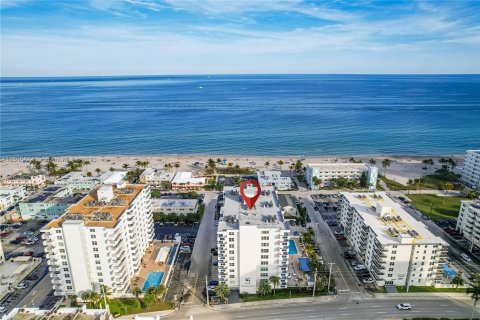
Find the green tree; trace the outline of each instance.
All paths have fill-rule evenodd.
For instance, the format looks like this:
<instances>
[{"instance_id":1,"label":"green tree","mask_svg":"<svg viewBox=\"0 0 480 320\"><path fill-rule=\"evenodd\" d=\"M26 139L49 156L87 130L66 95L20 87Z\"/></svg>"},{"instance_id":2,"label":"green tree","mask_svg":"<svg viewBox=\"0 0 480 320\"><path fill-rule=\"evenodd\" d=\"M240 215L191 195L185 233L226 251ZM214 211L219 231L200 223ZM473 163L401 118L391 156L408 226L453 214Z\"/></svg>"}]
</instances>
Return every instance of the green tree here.
<instances>
[{"instance_id":1,"label":"green tree","mask_svg":"<svg viewBox=\"0 0 480 320\"><path fill-rule=\"evenodd\" d=\"M95 170L98 176L101 172L101 169L100 168L96 168Z\"/></svg>"},{"instance_id":2,"label":"green tree","mask_svg":"<svg viewBox=\"0 0 480 320\"><path fill-rule=\"evenodd\" d=\"M372 166L376 164L376 160L372 158L368 161L369 163L369 164L373 165Z\"/></svg>"},{"instance_id":3,"label":"green tree","mask_svg":"<svg viewBox=\"0 0 480 320\"><path fill-rule=\"evenodd\" d=\"M303 168L304 166L301 160L297 160L294 165L294 168L295 172L300 173L304 172L303 171Z\"/></svg>"},{"instance_id":4,"label":"green tree","mask_svg":"<svg viewBox=\"0 0 480 320\"><path fill-rule=\"evenodd\" d=\"M135 295L135 296L138 301L139 296L142 292L141 288L137 286L132 289L132 294Z\"/></svg>"},{"instance_id":5,"label":"green tree","mask_svg":"<svg viewBox=\"0 0 480 320\"><path fill-rule=\"evenodd\" d=\"M412 179L408 179L407 184L407 189L409 195L410 190L414 185L414 181Z\"/></svg>"},{"instance_id":6,"label":"green tree","mask_svg":"<svg viewBox=\"0 0 480 320\"><path fill-rule=\"evenodd\" d=\"M148 308L153 303L155 299L153 295L152 294L147 292L144 296L142 300L142 305L144 309Z\"/></svg>"},{"instance_id":7,"label":"green tree","mask_svg":"<svg viewBox=\"0 0 480 320\"><path fill-rule=\"evenodd\" d=\"M457 288L465 283L464 282L464 281L462 272L459 272L452 280L452 284L456 285L456 289Z\"/></svg>"},{"instance_id":8,"label":"green tree","mask_svg":"<svg viewBox=\"0 0 480 320\"><path fill-rule=\"evenodd\" d=\"M471 294L471 298L475 301L474 302L472 313L472 316L479 299L480 299L480 282L477 282L475 286L466 289L466 293L469 294ZM472 319L472 317L469 318Z\"/></svg>"},{"instance_id":9,"label":"green tree","mask_svg":"<svg viewBox=\"0 0 480 320\"><path fill-rule=\"evenodd\" d=\"M280 283L280 277L276 276L270 276L269 280L272 285L273 285L273 289L274 295L276 294L275 289L276 291L276 285L277 287Z\"/></svg>"},{"instance_id":10,"label":"green tree","mask_svg":"<svg viewBox=\"0 0 480 320\"><path fill-rule=\"evenodd\" d=\"M146 161L142 161L142 167L145 169L150 163L147 159Z\"/></svg>"},{"instance_id":11,"label":"green tree","mask_svg":"<svg viewBox=\"0 0 480 320\"><path fill-rule=\"evenodd\" d=\"M53 158L49 158L49 161L46 163L45 168L49 174L49 175L53 175L56 171L58 167L58 166L53 160Z\"/></svg>"},{"instance_id":12,"label":"green tree","mask_svg":"<svg viewBox=\"0 0 480 320\"><path fill-rule=\"evenodd\" d=\"M382 166L384 169L384 174L386 178L387 175L387 168L392 165L392 160L391 160L387 158L382 160Z\"/></svg>"},{"instance_id":13,"label":"green tree","mask_svg":"<svg viewBox=\"0 0 480 320\"><path fill-rule=\"evenodd\" d=\"M231 293L231 290L226 283L220 283L219 285L215 287L215 292L219 298L220 297L226 304L228 301L228 299Z\"/></svg>"},{"instance_id":14,"label":"green tree","mask_svg":"<svg viewBox=\"0 0 480 320\"><path fill-rule=\"evenodd\" d=\"M313 184L315 188L315 189L322 184L322 180L316 176L315 175L312 179Z\"/></svg>"},{"instance_id":15,"label":"green tree","mask_svg":"<svg viewBox=\"0 0 480 320\"><path fill-rule=\"evenodd\" d=\"M423 159L425 160L422 160L423 167L422 168L426 170L427 168L428 163L429 165L429 160L427 159Z\"/></svg>"},{"instance_id":16,"label":"green tree","mask_svg":"<svg viewBox=\"0 0 480 320\"><path fill-rule=\"evenodd\" d=\"M257 293L264 296L270 294L272 290L272 288L269 280L265 279L261 279L263 280L260 280L257 291L259 292Z\"/></svg>"},{"instance_id":17,"label":"green tree","mask_svg":"<svg viewBox=\"0 0 480 320\"><path fill-rule=\"evenodd\" d=\"M264 165L267 170L268 170L269 165L270 167L270 162L268 161L266 161Z\"/></svg>"},{"instance_id":18,"label":"green tree","mask_svg":"<svg viewBox=\"0 0 480 320\"><path fill-rule=\"evenodd\" d=\"M92 172L89 171L86 173L87 177L92 177Z\"/></svg>"},{"instance_id":19,"label":"green tree","mask_svg":"<svg viewBox=\"0 0 480 320\"><path fill-rule=\"evenodd\" d=\"M36 172L39 172L41 168L41 160L32 159L30 162L30 163L33 167Z\"/></svg>"},{"instance_id":20,"label":"green tree","mask_svg":"<svg viewBox=\"0 0 480 320\"><path fill-rule=\"evenodd\" d=\"M130 166L126 163L125 163L122 165L122 169L123 167L126 171L129 167Z\"/></svg>"},{"instance_id":21,"label":"green tree","mask_svg":"<svg viewBox=\"0 0 480 320\"><path fill-rule=\"evenodd\" d=\"M475 199L479 197L479 195L476 191L472 190L468 192L466 196L471 199Z\"/></svg>"},{"instance_id":22,"label":"green tree","mask_svg":"<svg viewBox=\"0 0 480 320\"><path fill-rule=\"evenodd\" d=\"M88 302L91 298L91 292L89 291L84 291L81 296L82 301L89 303Z\"/></svg>"},{"instance_id":23,"label":"green tree","mask_svg":"<svg viewBox=\"0 0 480 320\"><path fill-rule=\"evenodd\" d=\"M179 163L175 163L174 166L178 171L178 168L180 168L180 164Z\"/></svg>"},{"instance_id":24,"label":"green tree","mask_svg":"<svg viewBox=\"0 0 480 320\"><path fill-rule=\"evenodd\" d=\"M443 182L444 196L442 200L442 204L443 204L448 191L454 189L454 187L453 183L449 182L445 182L444 184Z\"/></svg>"},{"instance_id":25,"label":"green tree","mask_svg":"<svg viewBox=\"0 0 480 320\"><path fill-rule=\"evenodd\" d=\"M212 159L211 158L207 160L207 167L214 170L216 167L216 162Z\"/></svg>"},{"instance_id":26,"label":"green tree","mask_svg":"<svg viewBox=\"0 0 480 320\"><path fill-rule=\"evenodd\" d=\"M284 163L284 161L280 160L278 161L277 162L277 163L280 167L281 170Z\"/></svg>"}]
</instances>

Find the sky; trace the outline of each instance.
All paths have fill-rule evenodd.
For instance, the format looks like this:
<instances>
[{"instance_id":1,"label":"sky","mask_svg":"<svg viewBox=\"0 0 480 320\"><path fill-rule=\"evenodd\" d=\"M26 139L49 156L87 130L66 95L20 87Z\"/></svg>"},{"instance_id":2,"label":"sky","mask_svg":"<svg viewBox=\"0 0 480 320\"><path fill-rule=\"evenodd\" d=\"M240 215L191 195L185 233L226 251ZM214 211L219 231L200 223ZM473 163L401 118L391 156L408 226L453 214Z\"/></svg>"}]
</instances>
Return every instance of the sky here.
<instances>
[{"instance_id":1,"label":"sky","mask_svg":"<svg viewBox=\"0 0 480 320\"><path fill-rule=\"evenodd\" d=\"M480 0L431 1L307 0L83 0L0 0L1 16L1 76L77 76L100 75L136 75L294 73L351 73L355 74L418 73L480 73Z\"/></svg>"}]
</instances>

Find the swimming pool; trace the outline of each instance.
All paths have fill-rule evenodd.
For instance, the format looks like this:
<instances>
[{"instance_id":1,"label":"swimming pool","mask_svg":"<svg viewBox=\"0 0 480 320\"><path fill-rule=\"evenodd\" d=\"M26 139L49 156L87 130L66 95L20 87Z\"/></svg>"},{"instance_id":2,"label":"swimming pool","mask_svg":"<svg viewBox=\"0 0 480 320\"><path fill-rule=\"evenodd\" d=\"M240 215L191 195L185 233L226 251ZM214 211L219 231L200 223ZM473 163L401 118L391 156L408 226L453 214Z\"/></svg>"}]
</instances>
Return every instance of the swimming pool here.
<instances>
[{"instance_id":1,"label":"swimming pool","mask_svg":"<svg viewBox=\"0 0 480 320\"><path fill-rule=\"evenodd\" d=\"M164 274L164 272L150 272L143 286L142 291L142 292L146 292L150 287L156 287L161 284Z\"/></svg>"},{"instance_id":2,"label":"swimming pool","mask_svg":"<svg viewBox=\"0 0 480 320\"><path fill-rule=\"evenodd\" d=\"M289 252L287 253L292 254L298 254L297 248L294 240L289 240Z\"/></svg>"}]
</instances>

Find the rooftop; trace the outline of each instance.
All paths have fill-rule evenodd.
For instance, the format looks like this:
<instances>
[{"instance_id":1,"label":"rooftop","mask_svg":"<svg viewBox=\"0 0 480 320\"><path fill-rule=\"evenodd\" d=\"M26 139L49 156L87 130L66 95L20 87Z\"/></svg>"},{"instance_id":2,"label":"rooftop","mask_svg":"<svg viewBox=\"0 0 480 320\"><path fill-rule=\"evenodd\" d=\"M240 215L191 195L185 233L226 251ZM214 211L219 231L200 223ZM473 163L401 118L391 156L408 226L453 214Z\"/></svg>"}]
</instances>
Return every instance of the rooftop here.
<instances>
[{"instance_id":1,"label":"rooftop","mask_svg":"<svg viewBox=\"0 0 480 320\"><path fill-rule=\"evenodd\" d=\"M389 198L385 192L367 193L358 193L340 192L356 210L364 220L365 224L370 227L377 236L377 239L383 244L390 244L411 243L412 241L416 244L437 244L448 245L445 241L438 237L428 230L424 223L415 219L401 207L401 205Z\"/></svg>"},{"instance_id":2,"label":"rooftop","mask_svg":"<svg viewBox=\"0 0 480 320\"><path fill-rule=\"evenodd\" d=\"M269 170L271 171L264 170L266 171L258 171L257 174L259 181L262 180L267 182L271 181L274 182L279 180L283 180L288 181L286 180L291 180L291 178L286 176L282 176L282 172L281 171L277 171Z\"/></svg>"},{"instance_id":3,"label":"rooftop","mask_svg":"<svg viewBox=\"0 0 480 320\"><path fill-rule=\"evenodd\" d=\"M127 173L126 171L110 171L112 172L107 172L101 175L99 178L103 184L117 184L121 182L125 177Z\"/></svg>"},{"instance_id":4,"label":"rooftop","mask_svg":"<svg viewBox=\"0 0 480 320\"><path fill-rule=\"evenodd\" d=\"M240 225L255 225L267 228L272 227L285 228L283 217L281 213L277 196L273 188L262 188L262 193L257 200L255 205L252 209L248 209L240 194L239 187L225 187L224 190L225 198L224 205L221 209L220 214L221 217L219 223L218 229L223 230L238 229ZM245 194L253 194L255 189L251 188L252 189L246 189Z\"/></svg>"},{"instance_id":5,"label":"rooftop","mask_svg":"<svg viewBox=\"0 0 480 320\"><path fill-rule=\"evenodd\" d=\"M98 198L97 192L100 188L106 186L97 186L87 195L83 198L75 205L70 207L68 211L59 218L51 221L45 228L46 229L60 227L65 220L83 220L87 226L91 226L113 228L117 224L118 220L125 210L129 208L131 204L137 196L145 187L144 185L126 185L125 188L120 189L112 185L113 197L110 201L99 201Z\"/></svg>"},{"instance_id":6,"label":"rooftop","mask_svg":"<svg viewBox=\"0 0 480 320\"><path fill-rule=\"evenodd\" d=\"M61 186L49 186L39 193L38 193L32 198L23 202L26 203L63 203L72 204L77 202L80 198L73 196L67 194L69 194L68 190Z\"/></svg>"},{"instance_id":7,"label":"rooftop","mask_svg":"<svg viewBox=\"0 0 480 320\"><path fill-rule=\"evenodd\" d=\"M312 167L319 168L325 170L331 169L348 168L353 168L357 169L359 168L363 168L367 165L364 163L315 163L311 164L307 164L307 167Z\"/></svg>"},{"instance_id":8,"label":"rooftop","mask_svg":"<svg viewBox=\"0 0 480 320\"><path fill-rule=\"evenodd\" d=\"M88 177L82 174L84 173L81 172L69 172L69 173L56 180L56 182L74 182L93 181L100 181L100 178L98 177Z\"/></svg>"},{"instance_id":9,"label":"rooftop","mask_svg":"<svg viewBox=\"0 0 480 320\"><path fill-rule=\"evenodd\" d=\"M174 177L172 181L172 183L177 184L205 184L205 182L206 178L202 177L194 177L192 172L177 172Z\"/></svg>"},{"instance_id":10,"label":"rooftop","mask_svg":"<svg viewBox=\"0 0 480 320\"><path fill-rule=\"evenodd\" d=\"M461 203L463 203L467 204L471 207L476 208L474 209L480 210L480 200L462 200Z\"/></svg>"}]
</instances>

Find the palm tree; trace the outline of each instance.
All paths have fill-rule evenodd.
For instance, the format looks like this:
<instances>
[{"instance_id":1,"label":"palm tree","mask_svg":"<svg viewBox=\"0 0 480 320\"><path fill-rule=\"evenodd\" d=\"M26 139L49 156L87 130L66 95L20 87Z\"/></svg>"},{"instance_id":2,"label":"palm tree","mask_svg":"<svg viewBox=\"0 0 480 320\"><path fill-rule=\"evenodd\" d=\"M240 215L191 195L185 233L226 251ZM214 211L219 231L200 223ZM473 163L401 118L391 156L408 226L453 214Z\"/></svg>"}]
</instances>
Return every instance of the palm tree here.
<instances>
[{"instance_id":1,"label":"palm tree","mask_svg":"<svg viewBox=\"0 0 480 320\"><path fill-rule=\"evenodd\" d=\"M471 320L472 318L472 317L479 299L480 299L480 282L476 282L478 283L474 286L466 289L466 293L469 294L471 294L471 297L474 301L472 313L470 317Z\"/></svg>"},{"instance_id":2,"label":"palm tree","mask_svg":"<svg viewBox=\"0 0 480 320\"><path fill-rule=\"evenodd\" d=\"M376 164L376 160L372 158L368 161L370 163L368 164L375 165Z\"/></svg>"},{"instance_id":3,"label":"palm tree","mask_svg":"<svg viewBox=\"0 0 480 320\"><path fill-rule=\"evenodd\" d=\"M387 158L383 160L382 161L382 166L384 169L384 174L386 178L387 167L388 167L392 164L392 160L391 160Z\"/></svg>"},{"instance_id":4,"label":"palm tree","mask_svg":"<svg viewBox=\"0 0 480 320\"><path fill-rule=\"evenodd\" d=\"M90 298L91 304L94 308L95 307L98 301L99 297L98 293L94 291L93 290L90 294Z\"/></svg>"},{"instance_id":5,"label":"palm tree","mask_svg":"<svg viewBox=\"0 0 480 320\"><path fill-rule=\"evenodd\" d=\"M147 294L152 295L155 302L157 301L159 297L163 295L166 291L166 287L164 285L160 285L156 287L151 287L147 290Z\"/></svg>"},{"instance_id":6,"label":"palm tree","mask_svg":"<svg viewBox=\"0 0 480 320\"><path fill-rule=\"evenodd\" d=\"M207 167L213 170L216 168L216 162L212 159L211 158L207 160Z\"/></svg>"},{"instance_id":7,"label":"palm tree","mask_svg":"<svg viewBox=\"0 0 480 320\"><path fill-rule=\"evenodd\" d=\"M319 187L317 186L321 185L322 181L321 179L315 176L312 179L312 181L314 185L314 187Z\"/></svg>"},{"instance_id":8,"label":"palm tree","mask_svg":"<svg viewBox=\"0 0 480 320\"><path fill-rule=\"evenodd\" d=\"M408 179L407 183L407 187L408 193L409 195L409 192L414 183L412 179Z\"/></svg>"},{"instance_id":9,"label":"palm tree","mask_svg":"<svg viewBox=\"0 0 480 320\"><path fill-rule=\"evenodd\" d=\"M229 162L228 165L228 167L233 167L234 164L231 162Z\"/></svg>"},{"instance_id":10,"label":"palm tree","mask_svg":"<svg viewBox=\"0 0 480 320\"><path fill-rule=\"evenodd\" d=\"M128 169L129 165L126 163L125 163L122 165L122 169L123 167L126 171Z\"/></svg>"},{"instance_id":11,"label":"palm tree","mask_svg":"<svg viewBox=\"0 0 480 320\"><path fill-rule=\"evenodd\" d=\"M295 172L300 173L303 171L303 162L302 164L301 160L297 160L294 165Z\"/></svg>"},{"instance_id":12,"label":"palm tree","mask_svg":"<svg viewBox=\"0 0 480 320\"><path fill-rule=\"evenodd\" d=\"M264 163L266 169L268 170L269 165L270 167L270 162L268 161L266 161L265 164Z\"/></svg>"},{"instance_id":13,"label":"palm tree","mask_svg":"<svg viewBox=\"0 0 480 320\"><path fill-rule=\"evenodd\" d=\"M271 286L270 281L266 279L262 279L259 283L258 289L258 293L261 295L266 295L270 294L272 290Z\"/></svg>"},{"instance_id":14,"label":"palm tree","mask_svg":"<svg viewBox=\"0 0 480 320\"><path fill-rule=\"evenodd\" d=\"M85 165L87 172L88 170L88 165L92 164L91 163L90 161L86 160L84 161L83 162L84 167Z\"/></svg>"},{"instance_id":15,"label":"palm tree","mask_svg":"<svg viewBox=\"0 0 480 320\"><path fill-rule=\"evenodd\" d=\"M30 163L33 167L36 172L38 172L41 168L41 159L40 161L35 159L32 159L30 162Z\"/></svg>"},{"instance_id":16,"label":"palm tree","mask_svg":"<svg viewBox=\"0 0 480 320\"><path fill-rule=\"evenodd\" d=\"M463 275L462 277L462 272L459 272L452 280L452 284L456 285L456 289L457 288L462 285L464 284Z\"/></svg>"},{"instance_id":17,"label":"palm tree","mask_svg":"<svg viewBox=\"0 0 480 320\"><path fill-rule=\"evenodd\" d=\"M421 177L423 178L419 178L417 183L419 187L420 193L422 192L422 189L425 183L425 178Z\"/></svg>"},{"instance_id":18,"label":"palm tree","mask_svg":"<svg viewBox=\"0 0 480 320\"><path fill-rule=\"evenodd\" d=\"M226 283L221 283L215 288L215 292L219 298L220 297L226 304L228 301L228 297L230 296L231 292L231 290Z\"/></svg>"},{"instance_id":19,"label":"palm tree","mask_svg":"<svg viewBox=\"0 0 480 320\"><path fill-rule=\"evenodd\" d=\"M179 163L175 163L174 166L177 170L178 172L178 168L180 167L180 164Z\"/></svg>"},{"instance_id":20,"label":"palm tree","mask_svg":"<svg viewBox=\"0 0 480 320\"><path fill-rule=\"evenodd\" d=\"M100 168L96 168L95 170L98 175L101 173L101 169Z\"/></svg>"},{"instance_id":21,"label":"palm tree","mask_svg":"<svg viewBox=\"0 0 480 320\"><path fill-rule=\"evenodd\" d=\"M284 163L282 160L278 160L280 161L277 161L277 163L280 167L281 170Z\"/></svg>"},{"instance_id":22,"label":"palm tree","mask_svg":"<svg viewBox=\"0 0 480 320\"><path fill-rule=\"evenodd\" d=\"M139 296L142 292L141 288L137 286L132 289L132 295L133 293L138 301Z\"/></svg>"},{"instance_id":23,"label":"palm tree","mask_svg":"<svg viewBox=\"0 0 480 320\"><path fill-rule=\"evenodd\" d=\"M49 160L45 166L45 169L48 171L49 175L53 175L57 169L58 167L58 166L54 161L53 163L53 158L51 161L49 158Z\"/></svg>"},{"instance_id":24,"label":"palm tree","mask_svg":"<svg viewBox=\"0 0 480 320\"><path fill-rule=\"evenodd\" d=\"M81 297L82 301L87 302L87 304L90 299L91 297L91 293L90 291L86 291L82 293Z\"/></svg>"},{"instance_id":25,"label":"palm tree","mask_svg":"<svg viewBox=\"0 0 480 320\"><path fill-rule=\"evenodd\" d=\"M280 282L280 277L276 276L271 276L269 279L269 280L273 286L274 296L275 294L276 286L278 286Z\"/></svg>"},{"instance_id":26,"label":"palm tree","mask_svg":"<svg viewBox=\"0 0 480 320\"><path fill-rule=\"evenodd\" d=\"M429 160L427 159L423 159L425 160L422 160L423 165L423 169L425 169L426 171L427 167L428 163L429 165Z\"/></svg>"},{"instance_id":27,"label":"palm tree","mask_svg":"<svg viewBox=\"0 0 480 320\"><path fill-rule=\"evenodd\" d=\"M454 189L454 187L453 183L449 182L445 182L447 183L443 183L444 195L444 199L443 197L442 202L443 204L448 191Z\"/></svg>"},{"instance_id":28,"label":"palm tree","mask_svg":"<svg viewBox=\"0 0 480 320\"><path fill-rule=\"evenodd\" d=\"M143 161L142 164L143 168L145 168L151 163L147 160L145 161Z\"/></svg>"},{"instance_id":29,"label":"palm tree","mask_svg":"<svg viewBox=\"0 0 480 320\"><path fill-rule=\"evenodd\" d=\"M290 170L290 176L292 176L292 172L295 168L294 164L290 164L289 168Z\"/></svg>"},{"instance_id":30,"label":"palm tree","mask_svg":"<svg viewBox=\"0 0 480 320\"><path fill-rule=\"evenodd\" d=\"M220 158L217 158L216 161L216 163L220 164L222 161Z\"/></svg>"},{"instance_id":31,"label":"palm tree","mask_svg":"<svg viewBox=\"0 0 480 320\"><path fill-rule=\"evenodd\" d=\"M135 162L135 163L137 167L141 167L143 163L141 163L143 162L139 160Z\"/></svg>"}]
</instances>

